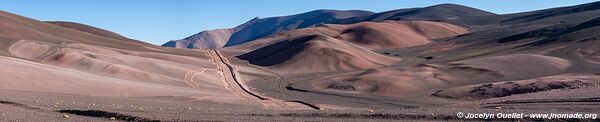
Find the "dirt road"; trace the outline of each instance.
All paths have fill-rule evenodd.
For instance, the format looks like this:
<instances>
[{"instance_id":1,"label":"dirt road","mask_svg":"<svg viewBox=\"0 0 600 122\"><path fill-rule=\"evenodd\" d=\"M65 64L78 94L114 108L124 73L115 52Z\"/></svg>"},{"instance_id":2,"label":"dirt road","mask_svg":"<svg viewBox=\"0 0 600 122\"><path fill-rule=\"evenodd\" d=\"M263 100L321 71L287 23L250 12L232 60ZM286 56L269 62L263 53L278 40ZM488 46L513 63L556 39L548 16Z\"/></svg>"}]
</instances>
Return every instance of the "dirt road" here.
<instances>
[{"instance_id":1,"label":"dirt road","mask_svg":"<svg viewBox=\"0 0 600 122\"><path fill-rule=\"evenodd\" d=\"M266 108L279 109L321 109L318 106L308 103L300 101L288 101L270 98L265 96L260 95L250 90L245 84L243 79L237 70L235 66L231 65L227 59L220 52L216 50L210 50L209 52L211 57L215 60L216 65L220 68L223 73L225 82L230 91L243 97L251 99L259 100Z\"/></svg>"}]
</instances>

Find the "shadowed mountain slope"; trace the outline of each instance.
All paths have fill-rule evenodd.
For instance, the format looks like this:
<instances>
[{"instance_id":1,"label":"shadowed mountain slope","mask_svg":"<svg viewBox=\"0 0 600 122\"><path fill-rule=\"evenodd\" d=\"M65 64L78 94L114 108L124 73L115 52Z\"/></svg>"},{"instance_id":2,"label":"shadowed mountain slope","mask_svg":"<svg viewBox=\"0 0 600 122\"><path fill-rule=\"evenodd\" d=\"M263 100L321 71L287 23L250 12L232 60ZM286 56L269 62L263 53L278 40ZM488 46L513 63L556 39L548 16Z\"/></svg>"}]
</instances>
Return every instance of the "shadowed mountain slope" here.
<instances>
[{"instance_id":1,"label":"shadowed mountain slope","mask_svg":"<svg viewBox=\"0 0 600 122\"><path fill-rule=\"evenodd\" d=\"M340 71L349 71L359 69L387 66L401 60L380 55L358 46L356 46L334 38L318 35L307 35L278 42L274 44L258 49L246 54L238 56L240 58L248 61L253 64L270 67L270 69L283 73L323 72Z\"/></svg>"},{"instance_id":2,"label":"shadowed mountain slope","mask_svg":"<svg viewBox=\"0 0 600 122\"><path fill-rule=\"evenodd\" d=\"M441 4L433 6L421 8L402 9L378 13L374 13L365 11L351 10L347 11L335 10L318 10L300 14L287 16L276 17L272 17L261 19L256 18L240 26L236 27L232 32L228 38L229 33L224 34L220 32L228 29L212 30L216 32L205 31L182 40L168 42L162 46L165 46L183 48L206 48L202 46L208 44L211 49L214 44L218 47L224 39L229 39L226 41L225 47L231 46L248 42L263 37L282 32L309 27L321 24L351 24L370 21L377 22L387 20L434 20L455 19L468 17L485 16L491 16L496 14L460 5L450 4ZM212 33L220 33L218 34L210 34Z\"/></svg>"},{"instance_id":3,"label":"shadowed mountain slope","mask_svg":"<svg viewBox=\"0 0 600 122\"><path fill-rule=\"evenodd\" d=\"M234 28L223 29L219 29L203 31L201 32L180 40L173 40L166 43L161 46L169 47L182 48L205 49L215 49L223 47L225 44L229 39L233 33L237 32L258 21L259 19L260 18L255 18L245 23Z\"/></svg>"},{"instance_id":4,"label":"shadowed mountain slope","mask_svg":"<svg viewBox=\"0 0 600 122\"><path fill-rule=\"evenodd\" d=\"M373 21L378 22L376 21L393 20L435 20L452 19L456 19L466 17L485 16L492 15L496 15L496 14L489 12L473 8L455 4L442 4L421 8L399 9L385 12L377 13L372 15L343 19L334 23L343 24L348 24L369 21Z\"/></svg>"},{"instance_id":5,"label":"shadowed mountain slope","mask_svg":"<svg viewBox=\"0 0 600 122\"><path fill-rule=\"evenodd\" d=\"M348 18L352 17L366 15L373 13L366 11L350 10L346 11L334 10L317 10L309 12L295 15L276 17L271 17L257 20L253 23L238 32L234 33L228 41L225 46L230 46L239 44L254 40L261 37L270 35L275 33L313 26L318 24L329 23L339 19Z\"/></svg>"},{"instance_id":6,"label":"shadowed mountain slope","mask_svg":"<svg viewBox=\"0 0 600 122\"><path fill-rule=\"evenodd\" d=\"M325 24L314 27L294 30L281 33L258 39L254 41L236 46L228 47L229 49L236 50L252 50L278 42L278 40L284 40L310 34L317 34L333 38L372 50L375 49L394 48L409 47L429 43L432 39L450 37L462 34L468 33L467 28L445 23L425 21L386 21L382 22L364 22L360 23L343 25L339 24Z\"/></svg>"},{"instance_id":7,"label":"shadowed mountain slope","mask_svg":"<svg viewBox=\"0 0 600 122\"><path fill-rule=\"evenodd\" d=\"M220 48L224 46L226 42L234 31L233 29L216 29L218 30L213 30L203 31L199 33L181 40L176 40L170 41L162 45L162 46L169 47L184 48L201 49L215 49Z\"/></svg>"}]
</instances>

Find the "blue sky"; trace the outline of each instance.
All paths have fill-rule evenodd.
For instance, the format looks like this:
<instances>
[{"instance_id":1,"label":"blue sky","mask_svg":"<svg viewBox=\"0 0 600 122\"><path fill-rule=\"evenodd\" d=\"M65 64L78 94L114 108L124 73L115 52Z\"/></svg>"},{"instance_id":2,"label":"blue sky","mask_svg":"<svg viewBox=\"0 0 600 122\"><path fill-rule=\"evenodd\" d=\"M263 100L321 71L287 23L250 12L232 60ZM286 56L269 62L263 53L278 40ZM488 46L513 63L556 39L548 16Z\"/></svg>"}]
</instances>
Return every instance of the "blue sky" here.
<instances>
[{"instance_id":1,"label":"blue sky","mask_svg":"<svg viewBox=\"0 0 600 122\"><path fill-rule=\"evenodd\" d=\"M203 30L234 27L257 16L266 17L288 15L300 13L318 9L331 9L348 10L353 9L379 12L402 8L421 7L445 3L452 3L464 5L500 14L519 12L593 2L595 0L477 0L410 0L292 0L0 0L0 10L44 21L70 21L82 23L102 28L121 34L125 36L159 45L167 41L184 38Z\"/></svg>"}]
</instances>

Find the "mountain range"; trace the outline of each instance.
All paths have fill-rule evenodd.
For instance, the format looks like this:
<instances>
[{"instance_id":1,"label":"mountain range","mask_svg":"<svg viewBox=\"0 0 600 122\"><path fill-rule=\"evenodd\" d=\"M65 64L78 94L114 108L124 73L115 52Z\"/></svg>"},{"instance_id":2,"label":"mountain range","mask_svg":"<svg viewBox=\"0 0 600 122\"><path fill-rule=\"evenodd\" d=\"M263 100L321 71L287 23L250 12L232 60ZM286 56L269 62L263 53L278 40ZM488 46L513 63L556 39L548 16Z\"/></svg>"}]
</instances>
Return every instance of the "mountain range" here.
<instances>
[{"instance_id":1,"label":"mountain range","mask_svg":"<svg viewBox=\"0 0 600 122\"><path fill-rule=\"evenodd\" d=\"M295 15L264 18L255 18L247 22L232 29L221 29L204 31L181 40L170 41L162 45L169 47L207 49L212 49L231 46L248 42L269 35L296 29L310 27L322 24L348 24L371 21L398 20L431 20L457 18L473 16L495 15L492 13L464 6L453 4L441 4L433 6L420 8L402 9L378 13L358 10L317 10Z\"/></svg>"}]
</instances>

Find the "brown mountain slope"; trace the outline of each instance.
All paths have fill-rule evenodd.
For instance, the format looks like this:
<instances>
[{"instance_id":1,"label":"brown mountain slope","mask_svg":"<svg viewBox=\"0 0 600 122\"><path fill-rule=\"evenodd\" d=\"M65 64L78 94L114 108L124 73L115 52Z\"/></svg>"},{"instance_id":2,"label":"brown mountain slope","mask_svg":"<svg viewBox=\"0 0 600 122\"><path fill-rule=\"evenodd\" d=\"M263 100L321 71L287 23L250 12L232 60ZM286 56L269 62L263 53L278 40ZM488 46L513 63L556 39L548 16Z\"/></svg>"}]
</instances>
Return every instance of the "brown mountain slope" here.
<instances>
[{"instance_id":1,"label":"brown mountain slope","mask_svg":"<svg viewBox=\"0 0 600 122\"><path fill-rule=\"evenodd\" d=\"M294 15L275 17L271 17L259 19L252 19L251 24L247 24L247 26L232 35L225 45L226 47L244 43L266 36L274 34L291 30L310 27L323 23L331 23L341 19L367 15L372 14L372 12L365 11L359 10L332 10L322 9Z\"/></svg>"},{"instance_id":2,"label":"brown mountain slope","mask_svg":"<svg viewBox=\"0 0 600 122\"><path fill-rule=\"evenodd\" d=\"M387 20L410 20L414 21L419 20L435 20L454 19L466 17L487 16L496 14L493 13L465 6L453 4L441 4L432 6L419 8L400 9L378 13L374 13L366 11L354 10L317 10L300 14L287 16L260 18L253 19L235 28L232 34L227 35L226 46L232 46L256 40L256 39L287 31L298 29L312 27L321 24L353 24L361 22L379 22ZM208 33L214 30L207 30L181 40L170 41L163 45L171 47L176 46L179 48L205 48L201 47L205 43L223 42L222 38L216 38Z\"/></svg>"},{"instance_id":3,"label":"brown mountain slope","mask_svg":"<svg viewBox=\"0 0 600 122\"><path fill-rule=\"evenodd\" d=\"M392 21L388 21L379 23L371 22L366 22L349 25L332 25L332 28L338 30L342 30L340 35L335 36L336 38L355 43L368 47L375 48L386 48L409 47L429 43L429 39L447 37L467 33L467 29L462 27L444 23L421 21L410 21L406 22Z\"/></svg>"},{"instance_id":4,"label":"brown mountain slope","mask_svg":"<svg viewBox=\"0 0 600 122\"><path fill-rule=\"evenodd\" d=\"M386 21L382 22L366 22L348 25L326 24L311 28L300 29L282 33L259 39L248 43L228 48L234 50L251 50L271 44L279 40L283 40L307 34L319 34L355 44L370 49L392 48L409 47L429 43L431 39L455 36L469 32L467 28L445 23L425 21Z\"/></svg>"},{"instance_id":5,"label":"brown mountain slope","mask_svg":"<svg viewBox=\"0 0 600 122\"><path fill-rule=\"evenodd\" d=\"M87 25L79 23L62 21L47 21L47 23L48 23L60 26L77 30L100 36L106 37L118 40L131 40L131 42L133 42L143 44L148 44L148 43L131 39L110 31L103 29Z\"/></svg>"},{"instance_id":6,"label":"brown mountain slope","mask_svg":"<svg viewBox=\"0 0 600 122\"><path fill-rule=\"evenodd\" d=\"M272 70L283 73L295 73L318 72L345 71L360 69L387 66L401 60L380 55L358 46L330 37L319 35L307 35L279 42L253 51L237 57L246 60L255 65L265 66Z\"/></svg>"},{"instance_id":7,"label":"brown mountain slope","mask_svg":"<svg viewBox=\"0 0 600 122\"><path fill-rule=\"evenodd\" d=\"M215 29L217 30L213 30L203 31L199 33L186 38L185 39L169 41L161 46L169 47L182 48L205 49L215 49L223 47L229 38L235 31L235 29Z\"/></svg>"},{"instance_id":8,"label":"brown mountain slope","mask_svg":"<svg viewBox=\"0 0 600 122\"><path fill-rule=\"evenodd\" d=\"M219 29L203 31L183 39L170 41L162 45L163 46L168 47L183 48L206 49L215 49L222 48L227 42L230 39L231 35L253 24L259 20L260 18L257 17L249 21L234 28Z\"/></svg>"},{"instance_id":9,"label":"brown mountain slope","mask_svg":"<svg viewBox=\"0 0 600 122\"><path fill-rule=\"evenodd\" d=\"M55 25L0 11L0 62L4 66L0 71L3 75L0 79L0 89L11 90L92 95L104 94L127 97L148 96L199 96L212 99L235 98L225 87L222 80L222 74L205 51L169 48L157 46L125 38L111 32L80 24L68 23L68 28Z\"/></svg>"},{"instance_id":10,"label":"brown mountain slope","mask_svg":"<svg viewBox=\"0 0 600 122\"><path fill-rule=\"evenodd\" d=\"M47 23L38 21L12 14L4 12L0 12L0 19L2 23L1 27L0 36L10 38L18 39L39 40L43 40L47 42L55 43L68 42L74 42L99 45L110 47L115 47L124 49L131 48L139 48L146 45L144 45L127 41L118 40L88 33ZM146 49L137 49L140 50L148 50Z\"/></svg>"},{"instance_id":11,"label":"brown mountain slope","mask_svg":"<svg viewBox=\"0 0 600 122\"><path fill-rule=\"evenodd\" d=\"M356 94L371 94L388 96L401 97L416 95L428 95L436 91L434 90L472 84L478 84L495 81L511 80L532 78L563 73L571 66L571 62L566 60L554 57L532 54L515 54L509 55L465 60L457 62L441 64L424 64L406 67L400 67L380 68L346 73L334 76L326 77L308 82L298 84L310 83L314 88L321 90Z\"/></svg>"},{"instance_id":12,"label":"brown mountain slope","mask_svg":"<svg viewBox=\"0 0 600 122\"><path fill-rule=\"evenodd\" d=\"M295 30L282 33L263 38L247 43L227 48L229 50L240 50L248 53L238 56L241 59L246 60L253 64L261 66L266 66L273 70L289 73L324 72L339 71L346 71L369 68L387 66L400 60L386 57L370 51L374 49L408 47L429 43L431 38L437 38L453 36L468 32L466 28L444 23L421 21L410 21L404 22L386 21L384 22L368 22L346 25L322 25L315 27Z\"/></svg>"}]
</instances>

